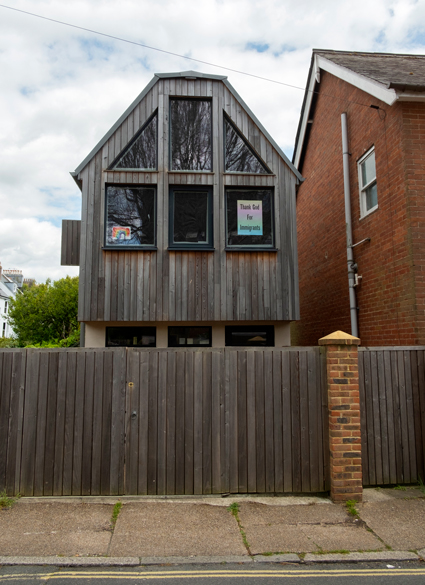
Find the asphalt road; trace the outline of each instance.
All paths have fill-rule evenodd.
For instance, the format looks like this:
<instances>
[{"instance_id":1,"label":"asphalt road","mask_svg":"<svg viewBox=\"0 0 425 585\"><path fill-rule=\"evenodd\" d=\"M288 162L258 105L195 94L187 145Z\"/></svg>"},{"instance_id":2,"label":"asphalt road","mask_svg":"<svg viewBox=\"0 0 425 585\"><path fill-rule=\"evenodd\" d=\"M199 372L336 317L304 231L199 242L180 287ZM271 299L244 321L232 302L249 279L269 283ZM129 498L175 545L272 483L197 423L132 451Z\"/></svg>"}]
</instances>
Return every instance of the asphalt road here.
<instances>
[{"instance_id":1,"label":"asphalt road","mask_svg":"<svg viewBox=\"0 0 425 585\"><path fill-rule=\"evenodd\" d=\"M0 567L0 583L14 583L26 585L45 583L59 585L110 585L137 584L145 582L151 582L156 585L236 585L251 583L262 585L275 585L280 582L290 585L322 585L326 584L363 585L422 585L425 581L425 564L416 562L388 564L382 563L334 565L309 565L301 566L289 565L250 567L240 565L214 566L147 567L133 568L91 568L19 567Z\"/></svg>"}]
</instances>

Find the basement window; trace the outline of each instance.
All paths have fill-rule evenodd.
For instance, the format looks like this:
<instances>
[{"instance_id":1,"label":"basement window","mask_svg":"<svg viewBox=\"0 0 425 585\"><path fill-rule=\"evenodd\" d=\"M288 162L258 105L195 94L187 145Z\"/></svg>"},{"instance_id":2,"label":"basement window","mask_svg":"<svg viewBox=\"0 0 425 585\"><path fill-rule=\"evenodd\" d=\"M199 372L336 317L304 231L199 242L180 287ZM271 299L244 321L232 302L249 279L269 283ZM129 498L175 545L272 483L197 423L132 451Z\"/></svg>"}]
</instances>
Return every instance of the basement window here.
<instances>
[{"instance_id":1,"label":"basement window","mask_svg":"<svg viewBox=\"0 0 425 585\"><path fill-rule=\"evenodd\" d=\"M247 326L225 326L225 346L259 347L263 346L272 347L274 346L274 325L251 325Z\"/></svg>"},{"instance_id":2,"label":"basement window","mask_svg":"<svg viewBox=\"0 0 425 585\"><path fill-rule=\"evenodd\" d=\"M198 346L211 347L212 330L211 326L170 326L168 329L168 347L187 347Z\"/></svg>"},{"instance_id":3,"label":"basement window","mask_svg":"<svg viewBox=\"0 0 425 585\"><path fill-rule=\"evenodd\" d=\"M378 208L377 182L376 178L375 153L374 146L358 161L358 169L360 198L360 217L364 217L373 211Z\"/></svg>"},{"instance_id":4,"label":"basement window","mask_svg":"<svg viewBox=\"0 0 425 585\"><path fill-rule=\"evenodd\" d=\"M156 347L156 327L140 327L124 326L122 327L106 327L106 347Z\"/></svg>"}]
</instances>

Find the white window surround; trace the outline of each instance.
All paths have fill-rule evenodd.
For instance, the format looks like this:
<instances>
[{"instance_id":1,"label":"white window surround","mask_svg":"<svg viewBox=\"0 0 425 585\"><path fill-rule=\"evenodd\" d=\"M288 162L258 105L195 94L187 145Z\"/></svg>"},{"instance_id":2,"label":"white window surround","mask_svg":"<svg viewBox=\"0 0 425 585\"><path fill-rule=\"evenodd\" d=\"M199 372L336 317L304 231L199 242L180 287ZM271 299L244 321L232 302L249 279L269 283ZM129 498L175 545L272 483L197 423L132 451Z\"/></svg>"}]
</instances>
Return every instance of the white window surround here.
<instances>
[{"instance_id":1,"label":"white window surround","mask_svg":"<svg viewBox=\"0 0 425 585\"><path fill-rule=\"evenodd\" d=\"M377 186L375 156L375 148L374 146L366 152L357 162L360 202L360 219L370 214L378 208Z\"/></svg>"}]
</instances>

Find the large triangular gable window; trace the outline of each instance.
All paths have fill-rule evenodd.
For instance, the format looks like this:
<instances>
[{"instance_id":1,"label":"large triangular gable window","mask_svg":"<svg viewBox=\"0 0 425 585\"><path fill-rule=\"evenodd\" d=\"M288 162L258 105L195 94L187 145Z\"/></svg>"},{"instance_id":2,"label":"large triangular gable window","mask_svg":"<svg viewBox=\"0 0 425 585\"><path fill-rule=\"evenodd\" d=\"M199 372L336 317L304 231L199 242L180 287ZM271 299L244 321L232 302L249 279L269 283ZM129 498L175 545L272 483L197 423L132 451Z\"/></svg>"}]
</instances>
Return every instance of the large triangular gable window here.
<instances>
[{"instance_id":1,"label":"large triangular gable window","mask_svg":"<svg viewBox=\"0 0 425 585\"><path fill-rule=\"evenodd\" d=\"M130 143L120 154L111 166L112 169L143 170L157 170L157 137L158 133L157 122L157 111L155 113L136 135Z\"/></svg>"},{"instance_id":2,"label":"large triangular gable window","mask_svg":"<svg viewBox=\"0 0 425 585\"><path fill-rule=\"evenodd\" d=\"M252 148L227 117L225 115L224 120L225 148L225 168L226 172L239 172L261 174L271 174L271 172L255 153Z\"/></svg>"}]
</instances>

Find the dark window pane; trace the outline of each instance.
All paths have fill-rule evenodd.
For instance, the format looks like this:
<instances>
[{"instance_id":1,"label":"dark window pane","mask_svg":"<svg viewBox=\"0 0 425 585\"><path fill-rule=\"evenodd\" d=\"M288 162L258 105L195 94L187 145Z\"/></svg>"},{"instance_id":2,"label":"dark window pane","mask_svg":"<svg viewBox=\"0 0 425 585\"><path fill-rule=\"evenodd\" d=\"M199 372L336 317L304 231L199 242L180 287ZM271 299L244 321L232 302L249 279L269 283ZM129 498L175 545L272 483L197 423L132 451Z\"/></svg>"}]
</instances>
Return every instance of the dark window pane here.
<instances>
[{"instance_id":1,"label":"dark window pane","mask_svg":"<svg viewBox=\"0 0 425 585\"><path fill-rule=\"evenodd\" d=\"M207 243L208 207L208 192L186 192L174 191L174 243L181 243L188 242L197 243Z\"/></svg>"},{"instance_id":2,"label":"dark window pane","mask_svg":"<svg viewBox=\"0 0 425 585\"><path fill-rule=\"evenodd\" d=\"M227 204L227 246L259 246L272 247L274 242L273 237L273 206L272 190L229 190L226 192Z\"/></svg>"},{"instance_id":3,"label":"dark window pane","mask_svg":"<svg viewBox=\"0 0 425 585\"><path fill-rule=\"evenodd\" d=\"M168 328L168 347L201 346L211 346L211 326L173 326Z\"/></svg>"},{"instance_id":4,"label":"dark window pane","mask_svg":"<svg viewBox=\"0 0 425 585\"><path fill-rule=\"evenodd\" d=\"M106 327L106 347L156 347L156 327L127 327Z\"/></svg>"},{"instance_id":5,"label":"dark window pane","mask_svg":"<svg viewBox=\"0 0 425 585\"><path fill-rule=\"evenodd\" d=\"M107 186L107 216L106 245L132 246L145 245L155 245L155 188L150 188L123 186Z\"/></svg>"},{"instance_id":6,"label":"dark window pane","mask_svg":"<svg viewBox=\"0 0 425 585\"><path fill-rule=\"evenodd\" d=\"M211 101L203 100L171 100L170 104L171 120L171 169L176 170L203 170L208 171L212 170L212 146L211 137L212 133L211 118Z\"/></svg>"},{"instance_id":7,"label":"dark window pane","mask_svg":"<svg viewBox=\"0 0 425 585\"><path fill-rule=\"evenodd\" d=\"M256 326L258 325L248 326L225 326L225 340L226 346L274 346L274 326L270 325Z\"/></svg>"},{"instance_id":8,"label":"dark window pane","mask_svg":"<svg viewBox=\"0 0 425 585\"><path fill-rule=\"evenodd\" d=\"M268 170L254 153L246 142L238 133L229 121L225 118L225 167L226 171L253 173L264 174L269 174Z\"/></svg>"},{"instance_id":9,"label":"dark window pane","mask_svg":"<svg viewBox=\"0 0 425 585\"><path fill-rule=\"evenodd\" d=\"M157 166L157 116L155 115L142 131L132 144L128 147L114 167L115 168L156 170Z\"/></svg>"}]
</instances>

